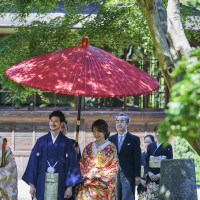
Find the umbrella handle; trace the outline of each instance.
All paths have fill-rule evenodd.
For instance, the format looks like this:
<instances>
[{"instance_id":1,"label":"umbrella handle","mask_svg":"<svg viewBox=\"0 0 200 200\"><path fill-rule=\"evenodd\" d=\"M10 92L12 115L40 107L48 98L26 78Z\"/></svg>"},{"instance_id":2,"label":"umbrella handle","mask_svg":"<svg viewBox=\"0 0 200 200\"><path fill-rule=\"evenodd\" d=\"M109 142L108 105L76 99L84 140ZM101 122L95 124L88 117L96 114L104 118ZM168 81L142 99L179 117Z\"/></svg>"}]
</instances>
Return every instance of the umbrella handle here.
<instances>
[{"instance_id":1,"label":"umbrella handle","mask_svg":"<svg viewBox=\"0 0 200 200\"><path fill-rule=\"evenodd\" d=\"M77 148L78 144L79 133L80 123L81 109L82 100L82 96L79 96L78 99L79 99L78 102L78 112L77 119L76 134L76 141L75 145Z\"/></svg>"}]
</instances>

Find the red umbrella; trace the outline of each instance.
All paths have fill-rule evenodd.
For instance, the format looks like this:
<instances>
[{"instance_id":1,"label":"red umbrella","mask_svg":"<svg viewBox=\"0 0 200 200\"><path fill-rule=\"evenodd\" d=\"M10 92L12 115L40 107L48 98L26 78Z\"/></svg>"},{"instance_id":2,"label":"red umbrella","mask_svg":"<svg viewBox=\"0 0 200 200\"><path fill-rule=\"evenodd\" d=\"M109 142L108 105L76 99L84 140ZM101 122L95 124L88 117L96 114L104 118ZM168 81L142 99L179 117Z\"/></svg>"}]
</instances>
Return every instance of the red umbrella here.
<instances>
[{"instance_id":1,"label":"red umbrella","mask_svg":"<svg viewBox=\"0 0 200 200\"><path fill-rule=\"evenodd\" d=\"M148 74L115 56L109 53L88 44L88 38L84 37L81 44L74 46L53 51L31 58L9 67L5 73L7 77L18 83L42 90L46 90L53 92L79 96L102 97L131 96L135 96L149 93L155 90L158 86L158 81ZM77 124L80 124L80 115ZM80 110L81 106L79 106L79 116L80 114ZM79 126L77 129L79 133Z\"/></svg>"}]
</instances>

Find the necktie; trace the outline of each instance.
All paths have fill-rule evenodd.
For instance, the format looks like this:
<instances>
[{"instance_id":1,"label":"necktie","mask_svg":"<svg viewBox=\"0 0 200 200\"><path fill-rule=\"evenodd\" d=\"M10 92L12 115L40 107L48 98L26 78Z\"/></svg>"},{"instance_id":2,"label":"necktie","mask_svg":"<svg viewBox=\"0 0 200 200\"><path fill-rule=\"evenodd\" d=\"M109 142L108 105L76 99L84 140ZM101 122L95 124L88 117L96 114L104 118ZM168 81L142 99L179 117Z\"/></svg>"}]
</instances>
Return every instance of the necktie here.
<instances>
[{"instance_id":1,"label":"necktie","mask_svg":"<svg viewBox=\"0 0 200 200\"><path fill-rule=\"evenodd\" d=\"M119 141L119 146L118 150L120 151L121 149L123 136L120 136Z\"/></svg>"}]
</instances>

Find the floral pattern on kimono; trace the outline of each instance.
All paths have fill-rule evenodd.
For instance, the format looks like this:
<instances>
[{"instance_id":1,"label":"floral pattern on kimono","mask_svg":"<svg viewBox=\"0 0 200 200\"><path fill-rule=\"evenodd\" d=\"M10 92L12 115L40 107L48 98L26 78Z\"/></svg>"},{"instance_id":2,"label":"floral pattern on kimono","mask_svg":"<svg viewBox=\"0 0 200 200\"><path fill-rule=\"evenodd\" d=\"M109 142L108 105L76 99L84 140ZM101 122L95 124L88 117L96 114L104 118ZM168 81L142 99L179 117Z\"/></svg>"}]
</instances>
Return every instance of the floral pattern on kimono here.
<instances>
[{"instance_id":1,"label":"floral pattern on kimono","mask_svg":"<svg viewBox=\"0 0 200 200\"><path fill-rule=\"evenodd\" d=\"M0 199L5 200L17 200L17 196L18 192L17 187L17 169L15 160L10 148L9 147L7 144L2 152L3 140L3 139L4 138L0 137Z\"/></svg>"},{"instance_id":2,"label":"floral pattern on kimono","mask_svg":"<svg viewBox=\"0 0 200 200\"><path fill-rule=\"evenodd\" d=\"M147 192L148 190L147 195L147 200L158 200L159 190L159 184L156 184L156 182L151 182L147 184Z\"/></svg>"},{"instance_id":3,"label":"floral pattern on kimono","mask_svg":"<svg viewBox=\"0 0 200 200\"><path fill-rule=\"evenodd\" d=\"M118 168L118 164L117 151L115 145L109 141L107 141L97 149L95 142L89 144L84 150L80 161L80 165L81 173L83 181L76 189L76 195L77 193L76 199L79 200L115 200L116 196L117 173Z\"/></svg>"}]
</instances>

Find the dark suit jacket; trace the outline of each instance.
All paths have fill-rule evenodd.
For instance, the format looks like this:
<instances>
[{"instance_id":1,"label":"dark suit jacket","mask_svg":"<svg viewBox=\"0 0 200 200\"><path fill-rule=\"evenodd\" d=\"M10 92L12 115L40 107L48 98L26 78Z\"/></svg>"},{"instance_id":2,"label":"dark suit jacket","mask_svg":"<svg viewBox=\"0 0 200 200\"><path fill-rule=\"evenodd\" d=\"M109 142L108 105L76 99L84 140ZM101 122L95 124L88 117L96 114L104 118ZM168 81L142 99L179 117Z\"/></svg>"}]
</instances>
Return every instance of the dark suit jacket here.
<instances>
[{"instance_id":1,"label":"dark suit jacket","mask_svg":"<svg viewBox=\"0 0 200 200\"><path fill-rule=\"evenodd\" d=\"M116 145L117 149L119 162L122 170L124 174L131 184L134 191L135 187L135 178L136 176L140 177L141 171L141 156L140 141L139 137L136 136L131 134L132 133L127 132L127 134L125 138L122 146L120 152L118 152L118 134L112 135L114 136L109 137L109 141L110 141Z\"/></svg>"}]
</instances>

